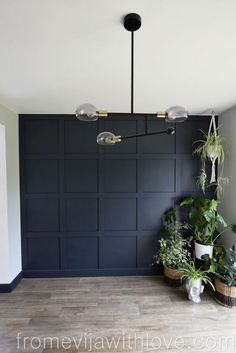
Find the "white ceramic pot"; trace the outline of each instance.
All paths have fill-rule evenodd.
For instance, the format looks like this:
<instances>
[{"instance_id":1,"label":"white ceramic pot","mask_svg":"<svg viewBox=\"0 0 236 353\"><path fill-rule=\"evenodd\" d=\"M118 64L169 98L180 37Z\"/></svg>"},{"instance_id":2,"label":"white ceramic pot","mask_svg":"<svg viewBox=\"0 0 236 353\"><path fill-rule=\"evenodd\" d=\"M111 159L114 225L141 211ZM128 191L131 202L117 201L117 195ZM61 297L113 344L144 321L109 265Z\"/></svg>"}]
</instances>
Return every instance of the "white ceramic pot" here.
<instances>
[{"instance_id":1,"label":"white ceramic pot","mask_svg":"<svg viewBox=\"0 0 236 353\"><path fill-rule=\"evenodd\" d=\"M188 279L186 282L186 288L188 295L188 299L194 302L195 303L199 303L201 300L200 296L204 289L204 287L202 284L202 280L200 279Z\"/></svg>"},{"instance_id":2,"label":"white ceramic pot","mask_svg":"<svg viewBox=\"0 0 236 353\"><path fill-rule=\"evenodd\" d=\"M195 241L195 256L197 259L201 259L202 261L202 256L207 254L208 256L209 254L210 259L212 258L213 254L213 245L204 245L199 243Z\"/></svg>"}]
</instances>

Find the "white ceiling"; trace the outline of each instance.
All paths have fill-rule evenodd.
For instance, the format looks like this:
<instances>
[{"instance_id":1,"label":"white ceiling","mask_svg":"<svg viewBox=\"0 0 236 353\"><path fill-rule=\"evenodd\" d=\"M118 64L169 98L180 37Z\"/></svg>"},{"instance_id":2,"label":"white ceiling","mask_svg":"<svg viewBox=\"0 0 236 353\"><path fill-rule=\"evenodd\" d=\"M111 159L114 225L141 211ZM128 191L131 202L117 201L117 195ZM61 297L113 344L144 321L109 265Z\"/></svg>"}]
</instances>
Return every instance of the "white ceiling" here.
<instances>
[{"instance_id":1,"label":"white ceiling","mask_svg":"<svg viewBox=\"0 0 236 353\"><path fill-rule=\"evenodd\" d=\"M128 112L130 108L130 33L124 30L121 17L130 12L138 12L142 17L142 27L135 35L135 112L155 112L177 104L185 106L190 112L197 113L213 107L218 113L236 104L236 0L81 0L0 0L0 102L19 113L73 113L78 104L89 102L95 104L98 108L116 112Z\"/></svg>"}]
</instances>

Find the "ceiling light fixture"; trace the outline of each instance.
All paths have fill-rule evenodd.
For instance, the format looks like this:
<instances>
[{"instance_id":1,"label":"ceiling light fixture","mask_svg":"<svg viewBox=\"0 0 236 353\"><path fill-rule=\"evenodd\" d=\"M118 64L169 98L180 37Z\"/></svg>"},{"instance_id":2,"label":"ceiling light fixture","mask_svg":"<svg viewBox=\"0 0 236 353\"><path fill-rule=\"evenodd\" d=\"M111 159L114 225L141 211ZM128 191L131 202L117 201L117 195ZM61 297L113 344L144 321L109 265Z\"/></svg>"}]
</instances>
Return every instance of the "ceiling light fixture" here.
<instances>
[{"instance_id":1,"label":"ceiling light fixture","mask_svg":"<svg viewBox=\"0 0 236 353\"><path fill-rule=\"evenodd\" d=\"M125 16L123 22L124 27L127 31L131 32L131 113L129 114L134 115L134 32L138 30L141 26L141 16L135 13L130 13ZM139 134L126 136L117 136L110 132L104 132L100 133L97 137L97 143L101 145L113 145L124 140L133 138L153 135L164 134L172 135L176 132L173 127L164 130L153 132L148 132L147 125L147 116L145 116L145 131L143 134ZM82 121L89 121L87 122L96 121L100 117L104 117L108 116L108 112L103 110L98 110L94 105L90 104L83 104L77 108L75 114L78 119ZM178 106L173 106L168 109L164 112L158 112L156 115L157 118L162 119L170 123L181 122L185 121L188 117L188 113L184 107Z\"/></svg>"}]
</instances>

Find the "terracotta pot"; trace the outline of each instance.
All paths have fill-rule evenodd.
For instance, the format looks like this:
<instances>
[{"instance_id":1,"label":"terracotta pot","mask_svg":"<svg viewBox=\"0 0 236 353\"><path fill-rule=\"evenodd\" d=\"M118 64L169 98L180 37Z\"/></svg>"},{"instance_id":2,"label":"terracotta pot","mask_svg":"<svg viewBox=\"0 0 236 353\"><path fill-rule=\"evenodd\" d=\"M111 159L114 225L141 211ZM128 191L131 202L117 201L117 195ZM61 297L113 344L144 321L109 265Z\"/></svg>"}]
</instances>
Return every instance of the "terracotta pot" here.
<instances>
[{"instance_id":1,"label":"terracotta pot","mask_svg":"<svg viewBox=\"0 0 236 353\"><path fill-rule=\"evenodd\" d=\"M236 287L230 287L226 284L222 282L218 279L215 279L215 290L216 288L215 294L215 298L218 303L226 307L231 308L235 308L236 306Z\"/></svg>"}]
</instances>

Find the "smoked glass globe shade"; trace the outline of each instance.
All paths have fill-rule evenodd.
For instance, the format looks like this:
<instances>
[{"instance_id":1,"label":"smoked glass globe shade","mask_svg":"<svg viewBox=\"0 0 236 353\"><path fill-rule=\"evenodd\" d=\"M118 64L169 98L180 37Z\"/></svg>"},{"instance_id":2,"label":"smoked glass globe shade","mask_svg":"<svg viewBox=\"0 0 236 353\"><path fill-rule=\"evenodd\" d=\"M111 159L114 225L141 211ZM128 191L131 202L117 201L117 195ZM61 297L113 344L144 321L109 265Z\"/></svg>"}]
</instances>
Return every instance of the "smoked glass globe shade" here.
<instances>
[{"instance_id":1,"label":"smoked glass globe shade","mask_svg":"<svg viewBox=\"0 0 236 353\"><path fill-rule=\"evenodd\" d=\"M188 113L184 107L180 106L172 106L166 110L166 122L184 122L188 117Z\"/></svg>"},{"instance_id":2,"label":"smoked glass globe shade","mask_svg":"<svg viewBox=\"0 0 236 353\"><path fill-rule=\"evenodd\" d=\"M88 121L88 122L92 121L96 121L98 118L97 108L94 105L90 104L87 103L87 104L80 105L76 110L75 114L78 119L82 121Z\"/></svg>"},{"instance_id":3,"label":"smoked glass globe shade","mask_svg":"<svg viewBox=\"0 0 236 353\"><path fill-rule=\"evenodd\" d=\"M115 135L113 133L109 132L101 132L97 137L97 143L100 145L114 145L114 141L112 141L112 139Z\"/></svg>"}]
</instances>

